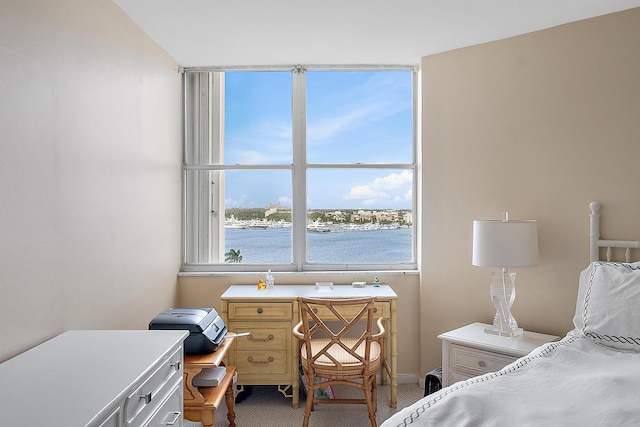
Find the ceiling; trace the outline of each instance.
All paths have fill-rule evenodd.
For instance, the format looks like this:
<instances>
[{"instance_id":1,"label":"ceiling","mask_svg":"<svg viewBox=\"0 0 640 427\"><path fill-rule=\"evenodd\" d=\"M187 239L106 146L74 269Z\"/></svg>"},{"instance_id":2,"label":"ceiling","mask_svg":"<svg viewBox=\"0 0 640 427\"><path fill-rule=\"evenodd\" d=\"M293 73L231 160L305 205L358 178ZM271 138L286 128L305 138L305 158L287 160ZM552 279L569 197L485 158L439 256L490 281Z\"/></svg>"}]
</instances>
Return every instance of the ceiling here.
<instances>
[{"instance_id":1,"label":"ceiling","mask_svg":"<svg viewBox=\"0 0 640 427\"><path fill-rule=\"evenodd\" d=\"M179 65L186 67L266 65L304 65L373 64L416 65L423 56L509 37L584 19L640 6L639 0L266 0L113 0L140 27L172 56Z\"/></svg>"}]
</instances>

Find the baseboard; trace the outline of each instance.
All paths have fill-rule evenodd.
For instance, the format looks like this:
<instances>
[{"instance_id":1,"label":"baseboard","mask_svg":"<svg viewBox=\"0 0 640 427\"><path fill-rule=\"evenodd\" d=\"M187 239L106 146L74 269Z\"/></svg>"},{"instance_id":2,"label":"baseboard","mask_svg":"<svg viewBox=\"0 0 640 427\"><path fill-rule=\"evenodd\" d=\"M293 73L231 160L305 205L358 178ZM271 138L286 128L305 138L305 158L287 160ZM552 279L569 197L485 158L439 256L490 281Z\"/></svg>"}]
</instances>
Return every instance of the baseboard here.
<instances>
[{"instance_id":1,"label":"baseboard","mask_svg":"<svg viewBox=\"0 0 640 427\"><path fill-rule=\"evenodd\" d=\"M417 374L398 374L397 377L397 384L420 384L419 382L419 378ZM377 383L380 384L381 382L381 377L379 373L377 376ZM422 387L424 387L424 380L422 380Z\"/></svg>"}]
</instances>

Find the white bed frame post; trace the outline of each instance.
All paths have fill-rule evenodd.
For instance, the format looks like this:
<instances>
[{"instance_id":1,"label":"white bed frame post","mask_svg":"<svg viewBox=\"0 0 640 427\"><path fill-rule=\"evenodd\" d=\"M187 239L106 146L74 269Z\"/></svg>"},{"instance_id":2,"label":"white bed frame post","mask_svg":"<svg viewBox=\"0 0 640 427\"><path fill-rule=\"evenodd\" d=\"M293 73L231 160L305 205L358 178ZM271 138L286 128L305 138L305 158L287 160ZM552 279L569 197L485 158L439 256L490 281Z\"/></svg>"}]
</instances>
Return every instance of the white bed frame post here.
<instances>
[{"instance_id":1,"label":"white bed frame post","mask_svg":"<svg viewBox=\"0 0 640 427\"><path fill-rule=\"evenodd\" d=\"M601 206L599 202L591 202L590 205L590 262L598 261L600 259L598 242L600 237L599 230L599 224L600 216L599 211Z\"/></svg>"},{"instance_id":2,"label":"white bed frame post","mask_svg":"<svg viewBox=\"0 0 640 427\"><path fill-rule=\"evenodd\" d=\"M590 202L590 208L591 212L590 217L590 262L592 262L600 260L600 248L606 248L606 261L611 261L612 253L612 248L625 248L625 262L630 262L631 256L631 249L640 248L640 241L628 240L600 240L600 216L599 211L601 206L599 202Z\"/></svg>"}]
</instances>

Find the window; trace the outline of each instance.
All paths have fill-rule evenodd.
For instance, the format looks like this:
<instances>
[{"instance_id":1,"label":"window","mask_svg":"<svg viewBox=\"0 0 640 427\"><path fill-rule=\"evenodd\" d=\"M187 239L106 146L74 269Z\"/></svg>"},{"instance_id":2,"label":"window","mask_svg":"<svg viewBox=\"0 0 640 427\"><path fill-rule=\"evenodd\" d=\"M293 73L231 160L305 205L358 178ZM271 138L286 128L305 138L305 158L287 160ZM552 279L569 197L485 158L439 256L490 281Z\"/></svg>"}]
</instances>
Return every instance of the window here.
<instances>
[{"instance_id":1,"label":"window","mask_svg":"<svg viewBox=\"0 0 640 427\"><path fill-rule=\"evenodd\" d=\"M291 69L185 70L184 204L184 236L183 269L187 271L207 270L280 271L415 269L415 171L414 92L415 70L411 67L295 68Z\"/></svg>"}]
</instances>

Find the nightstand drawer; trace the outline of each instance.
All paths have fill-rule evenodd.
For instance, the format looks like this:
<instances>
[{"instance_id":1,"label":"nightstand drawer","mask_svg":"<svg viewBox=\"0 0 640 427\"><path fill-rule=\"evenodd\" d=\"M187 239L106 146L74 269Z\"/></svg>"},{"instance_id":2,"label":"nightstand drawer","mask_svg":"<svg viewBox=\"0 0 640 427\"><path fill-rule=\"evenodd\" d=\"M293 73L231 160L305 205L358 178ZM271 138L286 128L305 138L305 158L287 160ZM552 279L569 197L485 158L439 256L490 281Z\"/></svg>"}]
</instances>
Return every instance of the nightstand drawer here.
<instances>
[{"instance_id":1,"label":"nightstand drawer","mask_svg":"<svg viewBox=\"0 0 640 427\"><path fill-rule=\"evenodd\" d=\"M451 369L456 370L460 370L471 371L479 375L484 373L498 371L508 364L516 360L517 357L499 354L452 344L451 347Z\"/></svg>"},{"instance_id":2,"label":"nightstand drawer","mask_svg":"<svg viewBox=\"0 0 640 427\"><path fill-rule=\"evenodd\" d=\"M228 315L230 320L257 320L261 319L278 320L288 320L292 318L292 303L229 303L229 311Z\"/></svg>"}]
</instances>

